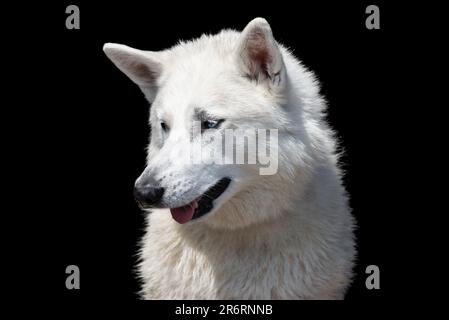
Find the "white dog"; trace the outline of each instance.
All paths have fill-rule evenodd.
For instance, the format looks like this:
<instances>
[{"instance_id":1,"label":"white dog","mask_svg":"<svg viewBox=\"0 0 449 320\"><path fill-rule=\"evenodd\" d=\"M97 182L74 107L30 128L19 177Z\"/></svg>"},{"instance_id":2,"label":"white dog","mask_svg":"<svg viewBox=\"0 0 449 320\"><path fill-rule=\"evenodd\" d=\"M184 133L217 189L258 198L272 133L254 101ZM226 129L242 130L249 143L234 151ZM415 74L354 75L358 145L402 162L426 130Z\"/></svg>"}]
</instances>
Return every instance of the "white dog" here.
<instances>
[{"instance_id":1,"label":"white dog","mask_svg":"<svg viewBox=\"0 0 449 320\"><path fill-rule=\"evenodd\" d=\"M325 121L326 104L319 92L319 86L313 74L304 68L293 55L275 41L266 19L258 18L250 22L242 32L225 30L214 36L205 35L193 41L181 42L172 48L158 52L143 51L117 44L105 44L104 51L117 67L139 86L152 106L150 114L151 134L146 168L136 182L135 195L142 207L149 211L147 231L142 243L140 270L143 297L147 299L342 299L351 280L355 251L353 231L355 224L349 209L347 196L342 185L334 134ZM252 163L236 163L225 153L226 163L207 161L208 155L222 151L222 143L216 134L224 136L226 129L252 130L261 129L274 129L267 144L272 157L274 172L262 174L261 157ZM198 145L202 148L200 162L187 161L193 150ZM249 147L244 151L246 157L251 156ZM199 122L198 130L191 130Z\"/></svg>"}]
</instances>

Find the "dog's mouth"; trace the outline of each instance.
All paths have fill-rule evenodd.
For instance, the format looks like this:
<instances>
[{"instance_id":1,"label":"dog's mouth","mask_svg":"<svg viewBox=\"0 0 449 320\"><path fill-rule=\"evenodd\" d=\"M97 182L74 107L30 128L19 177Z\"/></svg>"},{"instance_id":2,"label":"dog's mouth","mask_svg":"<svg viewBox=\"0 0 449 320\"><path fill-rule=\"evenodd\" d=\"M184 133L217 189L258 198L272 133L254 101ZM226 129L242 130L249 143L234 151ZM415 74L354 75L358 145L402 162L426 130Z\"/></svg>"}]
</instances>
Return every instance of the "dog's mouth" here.
<instances>
[{"instance_id":1,"label":"dog's mouth","mask_svg":"<svg viewBox=\"0 0 449 320\"><path fill-rule=\"evenodd\" d=\"M185 206L174 208L170 208L170 211L174 220L181 224L183 224L203 216L212 210L214 206L213 201L219 197L228 187L232 179L227 178L223 178L210 188L203 194L199 197Z\"/></svg>"}]
</instances>

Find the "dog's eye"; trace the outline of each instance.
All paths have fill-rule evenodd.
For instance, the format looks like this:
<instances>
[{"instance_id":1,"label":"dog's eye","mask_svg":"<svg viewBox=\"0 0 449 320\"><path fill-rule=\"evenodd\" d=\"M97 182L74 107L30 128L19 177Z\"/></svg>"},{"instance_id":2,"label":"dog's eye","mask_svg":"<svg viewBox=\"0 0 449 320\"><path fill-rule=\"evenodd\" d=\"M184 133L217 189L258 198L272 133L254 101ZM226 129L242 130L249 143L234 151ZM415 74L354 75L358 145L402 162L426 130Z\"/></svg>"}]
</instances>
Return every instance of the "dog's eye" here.
<instances>
[{"instance_id":1,"label":"dog's eye","mask_svg":"<svg viewBox=\"0 0 449 320\"><path fill-rule=\"evenodd\" d=\"M161 122L160 124L162 129L164 132L168 131L169 128L168 127L166 123L165 122Z\"/></svg>"},{"instance_id":2,"label":"dog's eye","mask_svg":"<svg viewBox=\"0 0 449 320\"><path fill-rule=\"evenodd\" d=\"M219 126L224 120L225 119L221 119L219 120L208 120L202 121L202 130L213 129L217 129Z\"/></svg>"}]
</instances>

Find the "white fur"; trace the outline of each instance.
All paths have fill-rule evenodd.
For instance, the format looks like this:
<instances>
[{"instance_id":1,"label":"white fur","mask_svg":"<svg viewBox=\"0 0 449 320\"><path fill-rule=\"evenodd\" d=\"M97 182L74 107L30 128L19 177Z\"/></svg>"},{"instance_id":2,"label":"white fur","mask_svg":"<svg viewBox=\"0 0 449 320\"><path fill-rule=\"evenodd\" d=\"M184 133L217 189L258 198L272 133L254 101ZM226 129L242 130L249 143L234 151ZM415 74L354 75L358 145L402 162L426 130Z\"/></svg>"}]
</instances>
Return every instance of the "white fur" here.
<instances>
[{"instance_id":1,"label":"white fur","mask_svg":"<svg viewBox=\"0 0 449 320\"><path fill-rule=\"evenodd\" d=\"M242 33L228 30L212 36L205 35L193 41L181 42L175 47L159 52L146 52L115 44L106 44L104 50L114 63L138 85L152 104L150 119L152 133L148 155L148 165L141 178L151 176L166 188L165 201L172 207L184 205L203 193L220 178L227 176L232 178L232 183L225 193L215 201L213 211L200 218L181 225L173 220L168 209L154 209L148 215L147 232L142 241L140 271L143 299L342 299L350 282L355 254L353 231L354 223L342 184L336 149L336 139L324 120L325 102L319 93L319 86L313 74L304 68L292 54L274 40L270 27L264 19L258 18L249 23ZM279 169L277 174L263 177L250 165L192 165L174 160L182 156L189 145L189 128L193 108L202 106L212 113L226 119L226 125L231 124L239 128L279 128ZM158 126L161 119L170 125L170 134L164 134ZM270 57L261 64L259 50Z\"/></svg>"}]
</instances>

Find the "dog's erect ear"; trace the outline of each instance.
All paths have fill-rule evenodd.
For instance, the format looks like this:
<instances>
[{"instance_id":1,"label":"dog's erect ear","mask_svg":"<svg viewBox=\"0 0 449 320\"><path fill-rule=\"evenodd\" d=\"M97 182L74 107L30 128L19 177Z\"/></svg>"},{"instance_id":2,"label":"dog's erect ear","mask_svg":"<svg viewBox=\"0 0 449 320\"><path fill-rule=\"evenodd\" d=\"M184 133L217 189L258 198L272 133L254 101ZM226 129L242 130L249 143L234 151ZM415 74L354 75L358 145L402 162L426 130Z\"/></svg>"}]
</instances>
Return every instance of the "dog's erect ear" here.
<instances>
[{"instance_id":1,"label":"dog's erect ear","mask_svg":"<svg viewBox=\"0 0 449 320\"><path fill-rule=\"evenodd\" d=\"M252 79L263 80L269 80L273 86L277 87L285 82L285 67L280 49L273 36L270 26L266 20L262 18L256 18L249 23L242 32L240 42L237 48L238 59L244 72Z\"/></svg>"},{"instance_id":2,"label":"dog's erect ear","mask_svg":"<svg viewBox=\"0 0 449 320\"><path fill-rule=\"evenodd\" d=\"M157 81L163 70L160 52L143 51L129 47L125 45L110 43L106 43L103 48L104 52L114 64L134 82L139 86L144 93L147 99L151 102L153 101L157 91Z\"/></svg>"}]
</instances>

